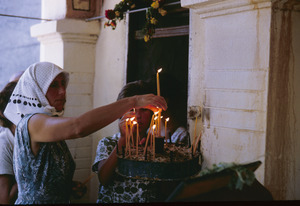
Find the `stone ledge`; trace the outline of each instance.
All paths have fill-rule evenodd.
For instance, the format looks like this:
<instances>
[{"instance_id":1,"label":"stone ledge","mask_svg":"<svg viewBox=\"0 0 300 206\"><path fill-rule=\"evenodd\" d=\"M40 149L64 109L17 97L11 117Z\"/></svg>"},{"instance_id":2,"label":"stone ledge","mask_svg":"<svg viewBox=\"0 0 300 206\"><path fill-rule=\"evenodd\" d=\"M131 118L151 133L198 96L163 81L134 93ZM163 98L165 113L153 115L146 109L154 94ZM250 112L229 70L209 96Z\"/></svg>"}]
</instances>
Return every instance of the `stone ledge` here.
<instances>
[{"instance_id":1,"label":"stone ledge","mask_svg":"<svg viewBox=\"0 0 300 206\"><path fill-rule=\"evenodd\" d=\"M181 0L181 6L184 7L189 8L193 10L198 14L199 14L201 18L205 18L229 14L241 12L258 9L267 8L271 8L272 2L271 4L271 0L255 0L251 1L247 0Z\"/></svg>"},{"instance_id":2,"label":"stone ledge","mask_svg":"<svg viewBox=\"0 0 300 206\"><path fill-rule=\"evenodd\" d=\"M68 19L61 20L57 20L48 22L44 22L39 24L33 25L30 30L31 32L31 36L39 39L40 41L44 40L48 41L49 39L51 42L62 38L66 40L67 38L71 41L83 41L87 43L92 43L92 44L96 43L100 31L100 27L99 22L86 22L82 20Z\"/></svg>"}]
</instances>

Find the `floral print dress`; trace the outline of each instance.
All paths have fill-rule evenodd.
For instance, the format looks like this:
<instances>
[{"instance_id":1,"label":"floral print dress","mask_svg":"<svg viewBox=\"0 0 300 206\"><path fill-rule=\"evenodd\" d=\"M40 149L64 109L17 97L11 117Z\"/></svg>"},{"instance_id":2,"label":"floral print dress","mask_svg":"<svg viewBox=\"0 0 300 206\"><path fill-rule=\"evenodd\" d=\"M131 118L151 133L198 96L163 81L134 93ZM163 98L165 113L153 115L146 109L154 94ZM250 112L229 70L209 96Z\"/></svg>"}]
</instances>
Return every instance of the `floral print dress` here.
<instances>
[{"instance_id":1,"label":"floral print dress","mask_svg":"<svg viewBox=\"0 0 300 206\"><path fill-rule=\"evenodd\" d=\"M99 185L99 189L97 203L135 203L156 202L158 194L157 193L157 186L154 181L138 180L133 179L125 178L121 176L116 173L113 181L107 186ZM120 138L120 132L110 137L106 137L100 140L97 148L95 160L92 169L96 173L98 170L98 163L103 160L107 159L115 147L117 142Z\"/></svg>"},{"instance_id":2,"label":"floral print dress","mask_svg":"<svg viewBox=\"0 0 300 206\"><path fill-rule=\"evenodd\" d=\"M14 204L44 204L65 203L69 203L69 198L71 190L71 184L75 168L75 164L70 152L65 142L65 141L45 143L40 143L40 149L36 157L32 152L30 144L30 139L28 131L28 121L33 114L27 115L17 124L14 152L14 169L16 180L18 184L18 198Z\"/></svg>"}]
</instances>

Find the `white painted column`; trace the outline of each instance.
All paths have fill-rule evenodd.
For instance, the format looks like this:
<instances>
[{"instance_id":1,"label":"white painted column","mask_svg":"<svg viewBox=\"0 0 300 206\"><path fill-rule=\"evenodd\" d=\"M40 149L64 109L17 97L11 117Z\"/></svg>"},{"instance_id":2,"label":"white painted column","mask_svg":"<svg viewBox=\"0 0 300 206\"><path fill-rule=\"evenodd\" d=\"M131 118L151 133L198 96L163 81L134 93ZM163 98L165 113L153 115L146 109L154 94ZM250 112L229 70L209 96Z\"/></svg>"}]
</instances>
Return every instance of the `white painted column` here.
<instances>
[{"instance_id":1,"label":"white painted column","mask_svg":"<svg viewBox=\"0 0 300 206\"><path fill-rule=\"evenodd\" d=\"M95 45L97 41L100 28L98 22L86 22L82 20L65 19L54 21L46 22L32 26L31 29L31 35L39 40L41 44L41 48L40 61L48 61L56 64L65 70L70 73L70 79L67 91L67 102L64 116L77 116L93 108L93 91L95 67ZM67 141L68 145L76 163L76 169L74 177L74 180L83 181L91 174L92 156L92 140L91 136L80 139ZM90 202L89 194L90 188L87 195L78 202ZM98 181L95 176L93 180Z\"/></svg>"}]
</instances>

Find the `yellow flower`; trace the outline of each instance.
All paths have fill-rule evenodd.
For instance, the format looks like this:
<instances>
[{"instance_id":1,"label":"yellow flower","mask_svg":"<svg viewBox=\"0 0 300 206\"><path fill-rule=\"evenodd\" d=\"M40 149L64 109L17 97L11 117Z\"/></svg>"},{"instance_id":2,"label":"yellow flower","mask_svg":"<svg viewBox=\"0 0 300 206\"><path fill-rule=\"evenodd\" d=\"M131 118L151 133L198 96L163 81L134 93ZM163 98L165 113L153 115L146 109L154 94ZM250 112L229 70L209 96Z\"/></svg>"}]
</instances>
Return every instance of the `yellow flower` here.
<instances>
[{"instance_id":1,"label":"yellow flower","mask_svg":"<svg viewBox=\"0 0 300 206\"><path fill-rule=\"evenodd\" d=\"M152 16L150 20L151 24L155 24L153 25L157 24L158 21L154 18Z\"/></svg>"},{"instance_id":2,"label":"yellow flower","mask_svg":"<svg viewBox=\"0 0 300 206\"><path fill-rule=\"evenodd\" d=\"M154 1L151 5L151 7L153 7L155 9L159 8L159 2L158 1Z\"/></svg>"},{"instance_id":3,"label":"yellow flower","mask_svg":"<svg viewBox=\"0 0 300 206\"><path fill-rule=\"evenodd\" d=\"M115 11L115 14L118 18L120 16L120 12L119 11Z\"/></svg>"},{"instance_id":4,"label":"yellow flower","mask_svg":"<svg viewBox=\"0 0 300 206\"><path fill-rule=\"evenodd\" d=\"M147 42L150 40L150 36L149 35L145 35L144 37L144 41Z\"/></svg>"},{"instance_id":5,"label":"yellow flower","mask_svg":"<svg viewBox=\"0 0 300 206\"><path fill-rule=\"evenodd\" d=\"M167 13L167 11L161 8L159 8L158 11L162 16L165 16Z\"/></svg>"}]
</instances>

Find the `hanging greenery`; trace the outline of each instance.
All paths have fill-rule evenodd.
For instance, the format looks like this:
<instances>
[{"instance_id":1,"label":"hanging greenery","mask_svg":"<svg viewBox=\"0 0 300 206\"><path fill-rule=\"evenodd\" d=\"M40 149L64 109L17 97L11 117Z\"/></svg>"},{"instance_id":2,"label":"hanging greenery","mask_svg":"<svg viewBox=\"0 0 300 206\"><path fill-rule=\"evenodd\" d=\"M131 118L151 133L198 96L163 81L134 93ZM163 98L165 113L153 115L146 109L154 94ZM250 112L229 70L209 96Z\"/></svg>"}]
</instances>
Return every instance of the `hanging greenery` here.
<instances>
[{"instance_id":1,"label":"hanging greenery","mask_svg":"<svg viewBox=\"0 0 300 206\"><path fill-rule=\"evenodd\" d=\"M215 174L219 172L227 170L228 171L230 170L235 172L236 175L232 177L229 183L228 187L232 189L242 190L244 185L252 185L255 179L255 175L253 171L249 169L247 169L244 165L233 163L228 163L222 162L217 164L213 164L212 168L206 168L202 170L199 174L199 176L204 176L210 174Z\"/></svg>"},{"instance_id":2,"label":"hanging greenery","mask_svg":"<svg viewBox=\"0 0 300 206\"><path fill-rule=\"evenodd\" d=\"M114 9L111 9L105 10L105 17L109 20L105 23L104 27L110 26L113 30L115 29L117 25L117 21L120 21L124 19L125 13L126 11L134 9L139 2L144 1L143 3L148 7L149 7L146 11L146 21L145 25L143 29L144 41L147 42L151 39L155 32L156 27L161 16L166 16L167 12L163 7L165 3L165 0L120 0L122 1L115 5Z\"/></svg>"}]
</instances>

